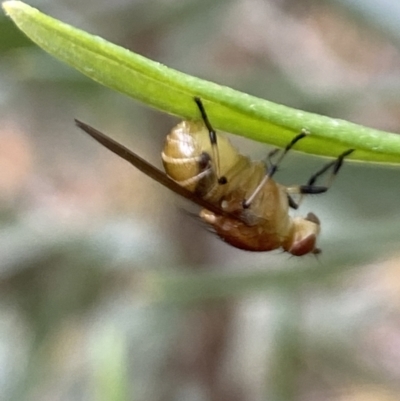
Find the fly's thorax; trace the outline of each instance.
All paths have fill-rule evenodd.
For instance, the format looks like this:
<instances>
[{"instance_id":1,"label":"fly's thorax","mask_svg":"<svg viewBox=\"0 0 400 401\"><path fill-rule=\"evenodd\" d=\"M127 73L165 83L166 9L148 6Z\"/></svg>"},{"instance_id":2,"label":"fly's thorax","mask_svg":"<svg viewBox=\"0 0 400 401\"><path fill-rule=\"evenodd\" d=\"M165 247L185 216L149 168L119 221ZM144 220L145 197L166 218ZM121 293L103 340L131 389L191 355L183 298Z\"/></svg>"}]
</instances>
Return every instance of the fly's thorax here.
<instances>
[{"instance_id":1,"label":"fly's thorax","mask_svg":"<svg viewBox=\"0 0 400 401\"><path fill-rule=\"evenodd\" d=\"M284 235L289 229L290 219L288 213L288 206L287 195L284 187L280 185L271 178L266 181L261 189L251 203L250 207L244 210L245 220L249 223L258 219L264 220L266 225L270 226L274 230ZM240 170L228 184L232 188L231 192L234 197L241 198L241 202L250 198L265 176L266 172L265 164L261 162L250 162ZM226 196L223 198L229 200Z\"/></svg>"},{"instance_id":2,"label":"fly's thorax","mask_svg":"<svg viewBox=\"0 0 400 401\"><path fill-rule=\"evenodd\" d=\"M217 179L214 166L212 148L208 130L202 122L183 121L173 128L166 138L165 145L162 154L162 158L165 170L168 175L180 184L193 192L198 192L200 196L207 194L211 188L217 185ZM237 151L225 136L218 134L218 138L217 142L220 161L220 172L223 176L230 171L240 158Z\"/></svg>"},{"instance_id":3,"label":"fly's thorax","mask_svg":"<svg viewBox=\"0 0 400 401\"><path fill-rule=\"evenodd\" d=\"M269 179L265 184L262 190L252 204L254 213L263 217L267 221L270 226L274 227L274 230L282 237L286 237L288 232L291 230L291 218L289 214L289 207L287 193L285 187L276 182L272 179Z\"/></svg>"},{"instance_id":4,"label":"fly's thorax","mask_svg":"<svg viewBox=\"0 0 400 401\"><path fill-rule=\"evenodd\" d=\"M281 238L269 227L261 224L249 225L242 220L234 218L226 217L221 215L217 215L207 210L202 210L199 217L214 228L218 236L226 242L240 249L259 252L262 251L268 251L279 248L282 244Z\"/></svg>"}]
</instances>

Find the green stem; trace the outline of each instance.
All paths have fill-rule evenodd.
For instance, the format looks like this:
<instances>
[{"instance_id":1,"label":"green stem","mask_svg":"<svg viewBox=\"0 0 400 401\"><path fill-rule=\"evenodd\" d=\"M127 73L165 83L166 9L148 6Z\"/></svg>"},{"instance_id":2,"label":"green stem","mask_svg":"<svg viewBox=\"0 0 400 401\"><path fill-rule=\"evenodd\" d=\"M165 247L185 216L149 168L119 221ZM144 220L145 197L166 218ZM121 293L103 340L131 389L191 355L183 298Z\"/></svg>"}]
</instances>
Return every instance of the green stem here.
<instances>
[{"instance_id":1,"label":"green stem","mask_svg":"<svg viewBox=\"0 0 400 401\"><path fill-rule=\"evenodd\" d=\"M165 66L52 18L19 1L5 1L3 5L4 10L27 36L45 50L99 83L132 97L148 105L182 118L199 119L198 111L193 100L194 95L201 97L213 124L218 129L240 135L276 146L285 146L297 133L306 128L311 134L296 145L296 149L304 152L333 157L352 147L357 150L349 158L354 160L393 163L400 163L400 136L347 122L294 109L274 103L176 71Z\"/></svg>"}]
</instances>

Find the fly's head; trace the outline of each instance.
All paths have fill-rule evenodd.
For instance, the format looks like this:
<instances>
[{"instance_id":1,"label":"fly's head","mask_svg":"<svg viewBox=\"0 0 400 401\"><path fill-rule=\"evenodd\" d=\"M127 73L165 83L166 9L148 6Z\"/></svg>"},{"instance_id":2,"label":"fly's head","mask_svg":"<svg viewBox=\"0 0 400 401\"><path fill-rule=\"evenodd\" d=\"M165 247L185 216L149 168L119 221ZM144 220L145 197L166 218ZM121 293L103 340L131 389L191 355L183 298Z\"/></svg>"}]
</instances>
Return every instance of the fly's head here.
<instances>
[{"instance_id":1,"label":"fly's head","mask_svg":"<svg viewBox=\"0 0 400 401\"><path fill-rule=\"evenodd\" d=\"M309 213L305 218L297 217L293 219L293 228L292 235L284 246L285 250L295 256L302 256L306 254L318 254L322 252L316 245L317 239L320 232L320 221L316 215L312 213Z\"/></svg>"}]
</instances>

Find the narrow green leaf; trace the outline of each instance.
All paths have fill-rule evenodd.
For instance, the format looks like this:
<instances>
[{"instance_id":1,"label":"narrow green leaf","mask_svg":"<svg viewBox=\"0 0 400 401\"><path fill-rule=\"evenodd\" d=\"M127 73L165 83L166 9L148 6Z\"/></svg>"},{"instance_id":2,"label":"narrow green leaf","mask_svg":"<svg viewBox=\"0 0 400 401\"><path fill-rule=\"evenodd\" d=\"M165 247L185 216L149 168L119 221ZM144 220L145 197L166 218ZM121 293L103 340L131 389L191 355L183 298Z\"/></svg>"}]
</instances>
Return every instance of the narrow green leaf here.
<instances>
[{"instance_id":1,"label":"narrow green leaf","mask_svg":"<svg viewBox=\"0 0 400 401\"><path fill-rule=\"evenodd\" d=\"M310 130L310 136L296 144L296 149L306 152L333 157L350 148L358 149L349 157L356 160L392 163L400 163L400 136L364 127L344 121L293 109L261 99L197 78L179 72L94 36L54 19L19 1L5 1L3 5L4 10L27 36L45 50L99 83L123 93L160 110L185 118L199 119L198 111L193 101L193 96L201 96L213 124L218 129L281 147L285 145L302 129Z\"/></svg>"}]
</instances>

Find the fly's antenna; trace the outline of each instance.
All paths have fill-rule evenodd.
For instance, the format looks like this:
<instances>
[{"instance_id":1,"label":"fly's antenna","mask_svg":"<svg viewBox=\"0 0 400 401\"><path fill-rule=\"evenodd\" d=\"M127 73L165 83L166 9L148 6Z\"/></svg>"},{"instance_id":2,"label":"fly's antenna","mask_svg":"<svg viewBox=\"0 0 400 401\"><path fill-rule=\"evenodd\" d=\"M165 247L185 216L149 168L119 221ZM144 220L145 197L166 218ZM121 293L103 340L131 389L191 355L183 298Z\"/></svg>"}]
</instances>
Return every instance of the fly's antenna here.
<instances>
[{"instance_id":1,"label":"fly's antenna","mask_svg":"<svg viewBox=\"0 0 400 401\"><path fill-rule=\"evenodd\" d=\"M197 105L204 123L209 131L209 136L211 144L214 163L215 165L215 169L218 181L218 183L222 185L227 183L227 177L221 176L220 161L219 152L217 142L217 137L216 132L212 126L209 120L203 104L200 97L193 97Z\"/></svg>"},{"instance_id":2,"label":"fly's antenna","mask_svg":"<svg viewBox=\"0 0 400 401\"><path fill-rule=\"evenodd\" d=\"M266 174L249 198L243 201L243 208L249 208L251 204L255 198L262 189L268 180L275 174L278 169L279 164L281 163L283 159L290 149L292 149L295 144L300 140L307 136L309 132L303 128L302 131L291 140L291 141L280 154L275 163L272 163L271 160L272 156L279 152L279 149L275 149L270 152L268 156L270 163Z\"/></svg>"}]
</instances>

